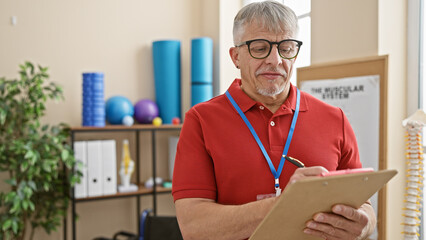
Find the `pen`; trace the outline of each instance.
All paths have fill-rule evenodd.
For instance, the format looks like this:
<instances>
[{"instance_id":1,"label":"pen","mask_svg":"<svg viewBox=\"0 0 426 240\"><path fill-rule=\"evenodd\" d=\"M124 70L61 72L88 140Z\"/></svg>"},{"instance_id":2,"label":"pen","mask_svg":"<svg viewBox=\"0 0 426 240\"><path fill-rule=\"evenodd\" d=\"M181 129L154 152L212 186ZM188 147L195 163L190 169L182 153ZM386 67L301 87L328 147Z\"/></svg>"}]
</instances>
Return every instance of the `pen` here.
<instances>
[{"instance_id":1,"label":"pen","mask_svg":"<svg viewBox=\"0 0 426 240\"><path fill-rule=\"evenodd\" d=\"M290 162L295 165L299 168L304 168L305 166L302 162L297 159L284 155L283 156L284 158Z\"/></svg>"}]
</instances>

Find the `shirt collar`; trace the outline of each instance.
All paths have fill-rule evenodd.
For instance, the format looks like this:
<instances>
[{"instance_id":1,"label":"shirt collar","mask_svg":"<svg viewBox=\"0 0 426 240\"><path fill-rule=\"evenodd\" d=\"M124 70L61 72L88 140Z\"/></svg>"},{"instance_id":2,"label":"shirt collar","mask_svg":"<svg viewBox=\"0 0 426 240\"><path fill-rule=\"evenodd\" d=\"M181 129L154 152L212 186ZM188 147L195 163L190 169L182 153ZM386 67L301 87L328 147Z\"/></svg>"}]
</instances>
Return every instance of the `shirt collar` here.
<instances>
[{"instance_id":1,"label":"shirt collar","mask_svg":"<svg viewBox=\"0 0 426 240\"><path fill-rule=\"evenodd\" d=\"M236 78L232 83L228 89L228 91L234 99L241 109L244 112L248 111L250 108L257 104L257 102L250 98L241 88L241 79ZM282 106L290 107L293 111L294 109L295 111L297 98L296 96L297 92L297 88L290 83L290 88L289 95L285 102L284 102ZM309 109L308 108L304 94L301 94L300 101L300 107L299 111L306 111Z\"/></svg>"},{"instance_id":2,"label":"shirt collar","mask_svg":"<svg viewBox=\"0 0 426 240\"><path fill-rule=\"evenodd\" d=\"M288 98L286 100L283 105L284 107L284 105L291 108L294 112L296 108L297 96L297 88L290 83L290 89ZM301 92L300 100L300 104L299 111L306 111L308 110L308 106L306 101L305 94L304 94Z\"/></svg>"},{"instance_id":3,"label":"shirt collar","mask_svg":"<svg viewBox=\"0 0 426 240\"><path fill-rule=\"evenodd\" d=\"M241 79L236 78L232 83L228 89L228 91L231 95L242 111L245 112L255 105L256 105L256 101L255 101L248 96L241 88Z\"/></svg>"}]
</instances>

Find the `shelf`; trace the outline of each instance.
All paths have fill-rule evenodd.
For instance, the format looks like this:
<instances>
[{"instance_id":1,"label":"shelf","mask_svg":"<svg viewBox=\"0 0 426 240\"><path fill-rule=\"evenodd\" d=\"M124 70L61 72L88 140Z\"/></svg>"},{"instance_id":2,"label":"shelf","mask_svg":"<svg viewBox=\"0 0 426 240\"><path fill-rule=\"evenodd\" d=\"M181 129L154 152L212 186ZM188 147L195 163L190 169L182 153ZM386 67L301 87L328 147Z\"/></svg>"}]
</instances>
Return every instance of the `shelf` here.
<instances>
[{"instance_id":1,"label":"shelf","mask_svg":"<svg viewBox=\"0 0 426 240\"><path fill-rule=\"evenodd\" d=\"M152 130L179 130L182 128L182 124L175 125L171 124L165 124L158 126L156 126L152 124L136 124L131 126L117 125L107 125L104 127L79 126L71 127L71 131L76 132L88 132L86 131L94 132L111 131L142 131L147 130L145 131Z\"/></svg>"},{"instance_id":2,"label":"shelf","mask_svg":"<svg viewBox=\"0 0 426 240\"><path fill-rule=\"evenodd\" d=\"M153 189L151 188L146 188L141 185L139 185L139 189L137 191L131 192L118 192L115 194L109 195L105 195L93 197L79 198L74 199L75 202L83 202L97 200L103 200L117 198L122 198L129 197L146 195L150 195L154 193ZM156 189L156 193L158 194L163 193L171 193L172 189L171 188L157 187Z\"/></svg>"},{"instance_id":3,"label":"shelf","mask_svg":"<svg viewBox=\"0 0 426 240\"><path fill-rule=\"evenodd\" d=\"M136 168L136 182L139 183L139 190L132 192L119 192L115 194L92 197L80 198L71 198L71 207L72 215L71 219L72 235L72 239L76 240L76 226L75 222L77 217L76 212L76 204L79 203L93 201L98 201L112 199L129 198L133 197L136 201L136 210L137 226L140 227L141 199L142 196L152 196L152 204L153 214L157 215L157 196L161 194L170 194L173 190L170 188L166 188L158 186L154 188L145 188L143 184L140 181L140 170L139 165L141 160L140 147L140 138L143 133L151 133L151 150L152 154L151 158L152 166L152 173L151 178L156 179L156 168L157 160L156 151L158 150L156 146L157 138L157 133L163 131L180 131L182 127L182 124L175 125L173 124L164 124L159 126L155 126L151 124L136 124L131 126L117 125L109 125L102 127L76 126L70 128L71 134L71 142L74 142L77 134L92 133L98 133L115 132L121 134L125 132L131 132L135 133L134 141L136 148L135 168ZM64 239L67 240L67 228L66 219L64 219ZM85 140L90 140L92 134L87 135L81 139ZM71 196L74 196L74 187L71 190Z\"/></svg>"}]
</instances>

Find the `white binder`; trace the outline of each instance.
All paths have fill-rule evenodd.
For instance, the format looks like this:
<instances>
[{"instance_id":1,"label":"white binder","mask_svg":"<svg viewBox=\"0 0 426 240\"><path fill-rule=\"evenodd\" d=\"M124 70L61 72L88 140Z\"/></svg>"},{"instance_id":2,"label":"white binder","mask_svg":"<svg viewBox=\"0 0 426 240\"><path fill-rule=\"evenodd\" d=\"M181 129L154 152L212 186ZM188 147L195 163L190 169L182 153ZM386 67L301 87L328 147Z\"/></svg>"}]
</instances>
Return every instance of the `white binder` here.
<instances>
[{"instance_id":1,"label":"white binder","mask_svg":"<svg viewBox=\"0 0 426 240\"><path fill-rule=\"evenodd\" d=\"M116 144L115 140L103 140L102 143L102 183L103 195L113 194L117 193L117 175L116 152Z\"/></svg>"},{"instance_id":2,"label":"white binder","mask_svg":"<svg viewBox=\"0 0 426 240\"><path fill-rule=\"evenodd\" d=\"M101 141L87 141L88 171L88 196L91 197L98 196L102 195L102 176L101 145Z\"/></svg>"},{"instance_id":3,"label":"white binder","mask_svg":"<svg viewBox=\"0 0 426 240\"><path fill-rule=\"evenodd\" d=\"M173 172L175 159L179 137L177 136L170 136L168 140L169 146L168 144L169 150L169 180L172 180L173 178Z\"/></svg>"},{"instance_id":4,"label":"white binder","mask_svg":"<svg viewBox=\"0 0 426 240\"><path fill-rule=\"evenodd\" d=\"M74 156L77 162L75 169L80 171L83 175L80 180L80 182L75 184L74 189L74 197L77 198L83 198L87 197L87 180L88 176L87 169L87 153L86 149L88 144L84 141L76 141L72 144L74 144Z\"/></svg>"}]
</instances>

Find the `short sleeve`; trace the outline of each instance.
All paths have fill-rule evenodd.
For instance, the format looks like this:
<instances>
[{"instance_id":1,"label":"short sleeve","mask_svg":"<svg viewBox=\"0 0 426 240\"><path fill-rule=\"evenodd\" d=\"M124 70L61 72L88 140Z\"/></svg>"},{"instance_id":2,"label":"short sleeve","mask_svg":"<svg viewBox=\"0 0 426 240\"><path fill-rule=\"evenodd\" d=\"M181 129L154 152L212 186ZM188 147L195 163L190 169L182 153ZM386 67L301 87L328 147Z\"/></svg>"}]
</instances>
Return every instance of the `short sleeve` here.
<instances>
[{"instance_id":1,"label":"short sleeve","mask_svg":"<svg viewBox=\"0 0 426 240\"><path fill-rule=\"evenodd\" d=\"M339 163L338 169L346 169L361 168L362 166L360 160L358 147L356 137L354 132L347 118L341 109L340 109L342 117L343 142L341 148L341 157Z\"/></svg>"},{"instance_id":2,"label":"short sleeve","mask_svg":"<svg viewBox=\"0 0 426 240\"><path fill-rule=\"evenodd\" d=\"M179 138L175 160L174 167L172 190L174 201L184 198L206 198L216 200L216 184L214 170L214 165L210 155L206 149L200 117L195 108L191 108L186 114L184 123Z\"/></svg>"}]
</instances>

